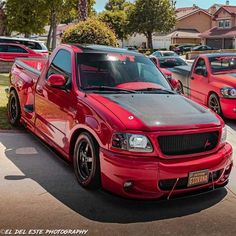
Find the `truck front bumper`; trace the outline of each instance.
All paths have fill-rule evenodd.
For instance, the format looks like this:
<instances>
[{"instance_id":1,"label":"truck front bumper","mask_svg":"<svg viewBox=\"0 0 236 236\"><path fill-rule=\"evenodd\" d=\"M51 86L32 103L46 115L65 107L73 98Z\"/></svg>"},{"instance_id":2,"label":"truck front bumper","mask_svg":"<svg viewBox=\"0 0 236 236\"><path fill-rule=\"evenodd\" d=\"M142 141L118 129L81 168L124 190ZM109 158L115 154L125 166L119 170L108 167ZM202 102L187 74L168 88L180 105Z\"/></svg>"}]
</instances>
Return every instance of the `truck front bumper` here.
<instances>
[{"instance_id":1,"label":"truck front bumper","mask_svg":"<svg viewBox=\"0 0 236 236\"><path fill-rule=\"evenodd\" d=\"M232 119L236 119L236 99L230 99L224 98L220 98L220 102L222 111L224 116L227 118Z\"/></svg>"},{"instance_id":2,"label":"truck front bumper","mask_svg":"<svg viewBox=\"0 0 236 236\"><path fill-rule=\"evenodd\" d=\"M232 149L231 145L227 144L225 146L213 154L203 156L196 158L174 159L162 159L155 157L137 157L124 155L115 153L102 149L100 151L101 177L103 188L109 191L122 196L130 198L147 199L169 198L175 195L212 188L216 188L227 184L230 172L233 164L232 155ZM192 187L187 187L187 184L189 172L191 172L208 169L210 174L208 183Z\"/></svg>"}]
</instances>

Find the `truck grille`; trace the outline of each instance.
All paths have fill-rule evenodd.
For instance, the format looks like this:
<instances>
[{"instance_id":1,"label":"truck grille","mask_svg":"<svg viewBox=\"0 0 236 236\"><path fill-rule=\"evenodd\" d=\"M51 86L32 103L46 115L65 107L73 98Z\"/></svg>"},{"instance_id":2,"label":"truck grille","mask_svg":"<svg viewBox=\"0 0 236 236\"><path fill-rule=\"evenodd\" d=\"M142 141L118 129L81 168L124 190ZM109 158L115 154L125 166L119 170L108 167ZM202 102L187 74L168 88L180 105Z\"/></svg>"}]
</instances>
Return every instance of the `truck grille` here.
<instances>
[{"instance_id":1,"label":"truck grille","mask_svg":"<svg viewBox=\"0 0 236 236\"><path fill-rule=\"evenodd\" d=\"M179 135L159 136L158 139L159 145L161 150L163 154L168 155L179 155L194 154L209 151L213 149L217 146L219 134L219 132L215 131L213 132L201 133L189 134Z\"/></svg>"}]
</instances>

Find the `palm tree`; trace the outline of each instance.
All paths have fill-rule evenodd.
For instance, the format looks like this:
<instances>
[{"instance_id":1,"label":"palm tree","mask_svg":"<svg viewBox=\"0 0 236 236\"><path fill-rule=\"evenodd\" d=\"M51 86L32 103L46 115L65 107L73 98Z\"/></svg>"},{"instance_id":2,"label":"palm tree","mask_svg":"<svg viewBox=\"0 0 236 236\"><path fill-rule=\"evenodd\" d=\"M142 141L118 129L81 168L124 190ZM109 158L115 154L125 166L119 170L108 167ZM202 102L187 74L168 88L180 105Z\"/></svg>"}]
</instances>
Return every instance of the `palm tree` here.
<instances>
[{"instance_id":1,"label":"palm tree","mask_svg":"<svg viewBox=\"0 0 236 236\"><path fill-rule=\"evenodd\" d=\"M85 0L78 0L78 20L81 21L85 21L87 18L87 8L88 4L87 2L89 1Z\"/></svg>"}]
</instances>

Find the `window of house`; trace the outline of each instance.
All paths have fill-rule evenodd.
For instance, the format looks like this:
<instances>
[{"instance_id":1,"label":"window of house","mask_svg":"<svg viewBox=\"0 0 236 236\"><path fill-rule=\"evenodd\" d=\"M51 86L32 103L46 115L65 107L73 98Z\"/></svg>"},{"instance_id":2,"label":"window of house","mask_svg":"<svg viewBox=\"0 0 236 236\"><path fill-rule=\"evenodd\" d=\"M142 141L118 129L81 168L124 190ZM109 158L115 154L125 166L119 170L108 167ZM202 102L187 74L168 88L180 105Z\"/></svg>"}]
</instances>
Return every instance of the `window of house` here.
<instances>
[{"instance_id":1,"label":"window of house","mask_svg":"<svg viewBox=\"0 0 236 236\"><path fill-rule=\"evenodd\" d=\"M230 28L231 26L230 22L231 24L230 20L225 20L224 23L224 27L226 28Z\"/></svg>"},{"instance_id":2,"label":"window of house","mask_svg":"<svg viewBox=\"0 0 236 236\"><path fill-rule=\"evenodd\" d=\"M220 21L219 22L219 27L222 28L224 27L224 21L222 20Z\"/></svg>"}]
</instances>

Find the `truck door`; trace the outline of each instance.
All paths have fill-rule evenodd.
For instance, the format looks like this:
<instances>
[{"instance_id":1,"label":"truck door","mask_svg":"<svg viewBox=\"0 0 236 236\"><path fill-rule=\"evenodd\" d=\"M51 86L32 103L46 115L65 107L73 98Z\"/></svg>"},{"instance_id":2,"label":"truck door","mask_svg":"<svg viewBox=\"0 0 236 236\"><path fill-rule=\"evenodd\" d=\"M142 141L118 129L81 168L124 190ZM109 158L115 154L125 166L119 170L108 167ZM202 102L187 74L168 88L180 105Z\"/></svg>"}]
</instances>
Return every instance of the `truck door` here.
<instances>
[{"instance_id":1,"label":"truck door","mask_svg":"<svg viewBox=\"0 0 236 236\"><path fill-rule=\"evenodd\" d=\"M72 57L71 52L64 49L60 49L55 56L47 71L44 76L41 77L36 86L35 101L35 108L36 116L35 125L37 130L41 135L46 136L50 139L61 148L64 149L65 145L65 137L67 117L67 107L70 103L71 97L72 71ZM66 88L55 88L51 86L47 83L47 80L51 74L59 74L64 76L67 79Z\"/></svg>"},{"instance_id":2,"label":"truck door","mask_svg":"<svg viewBox=\"0 0 236 236\"><path fill-rule=\"evenodd\" d=\"M208 92L208 74L205 60L203 59L205 58L199 58L196 63L193 69L192 68L192 72L190 80L190 88L191 90L190 95L191 99L192 99L199 103L204 104L206 100Z\"/></svg>"}]
</instances>

